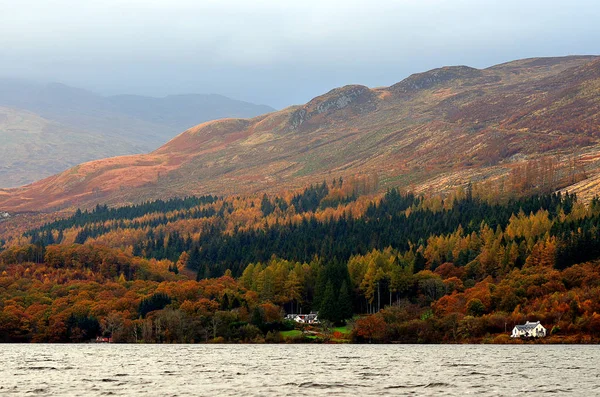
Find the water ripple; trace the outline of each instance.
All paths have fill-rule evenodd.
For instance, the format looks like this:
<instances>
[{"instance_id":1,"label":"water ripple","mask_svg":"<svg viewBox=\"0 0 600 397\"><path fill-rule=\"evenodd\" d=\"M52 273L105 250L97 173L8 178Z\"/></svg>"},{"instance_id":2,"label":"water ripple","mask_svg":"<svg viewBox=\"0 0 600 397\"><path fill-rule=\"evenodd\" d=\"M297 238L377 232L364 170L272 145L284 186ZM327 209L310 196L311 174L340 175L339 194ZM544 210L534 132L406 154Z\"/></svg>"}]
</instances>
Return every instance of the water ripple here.
<instances>
[{"instance_id":1,"label":"water ripple","mask_svg":"<svg viewBox=\"0 0 600 397\"><path fill-rule=\"evenodd\" d=\"M600 348L596 346L492 346L347 345L44 345L1 345L2 365L0 369L0 396L39 395L50 396L153 395L176 396L280 396L333 395L370 397L405 395L464 396L468 394L481 396L546 394L596 395L600 387Z\"/></svg>"}]
</instances>

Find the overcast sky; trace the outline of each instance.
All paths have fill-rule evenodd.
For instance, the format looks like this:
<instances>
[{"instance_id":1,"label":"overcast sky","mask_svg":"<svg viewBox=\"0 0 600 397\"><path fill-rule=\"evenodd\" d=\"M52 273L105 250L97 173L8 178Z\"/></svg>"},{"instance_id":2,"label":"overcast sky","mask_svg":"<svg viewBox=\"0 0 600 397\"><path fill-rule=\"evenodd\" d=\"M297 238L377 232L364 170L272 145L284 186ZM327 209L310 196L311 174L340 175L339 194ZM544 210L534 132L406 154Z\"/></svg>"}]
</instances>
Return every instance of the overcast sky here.
<instances>
[{"instance_id":1,"label":"overcast sky","mask_svg":"<svg viewBox=\"0 0 600 397\"><path fill-rule=\"evenodd\" d=\"M289 105L302 103L335 87L353 83L371 86L390 85L413 73L445 65L465 64L476 67L483 67L519 58L576 54L600 54L600 0L398 0L394 1L254 0L0 0L0 76L62 82L104 94L131 93L158 96L181 93L215 93L281 108Z\"/></svg>"}]
</instances>

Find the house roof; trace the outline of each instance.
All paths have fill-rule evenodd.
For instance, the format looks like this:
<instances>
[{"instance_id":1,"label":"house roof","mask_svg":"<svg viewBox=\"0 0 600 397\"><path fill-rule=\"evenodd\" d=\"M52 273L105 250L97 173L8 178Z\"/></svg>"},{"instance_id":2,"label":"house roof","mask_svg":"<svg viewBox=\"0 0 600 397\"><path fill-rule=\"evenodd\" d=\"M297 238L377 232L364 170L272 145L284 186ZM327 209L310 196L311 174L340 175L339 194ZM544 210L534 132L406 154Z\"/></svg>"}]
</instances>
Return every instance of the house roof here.
<instances>
[{"instance_id":1,"label":"house roof","mask_svg":"<svg viewBox=\"0 0 600 397\"><path fill-rule=\"evenodd\" d=\"M531 330L537 327L540 323L539 321L535 322L531 322L527 321L526 324L522 325L516 325L515 327L519 330L528 331L526 330Z\"/></svg>"}]
</instances>

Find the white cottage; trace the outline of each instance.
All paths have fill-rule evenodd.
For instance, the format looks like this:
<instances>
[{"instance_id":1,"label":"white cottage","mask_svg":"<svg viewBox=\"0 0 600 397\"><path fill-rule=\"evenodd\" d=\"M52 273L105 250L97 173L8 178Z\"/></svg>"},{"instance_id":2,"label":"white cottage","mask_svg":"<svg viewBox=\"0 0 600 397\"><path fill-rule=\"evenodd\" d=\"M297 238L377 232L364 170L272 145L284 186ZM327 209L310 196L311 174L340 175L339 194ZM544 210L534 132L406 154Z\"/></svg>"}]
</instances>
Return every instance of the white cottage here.
<instances>
[{"instance_id":1,"label":"white cottage","mask_svg":"<svg viewBox=\"0 0 600 397\"><path fill-rule=\"evenodd\" d=\"M308 314L289 314L284 318L291 320L292 320L298 323L309 324L317 324L319 323L318 318L318 314L316 313L312 313Z\"/></svg>"},{"instance_id":2,"label":"white cottage","mask_svg":"<svg viewBox=\"0 0 600 397\"><path fill-rule=\"evenodd\" d=\"M539 321L533 322L528 321L523 325L517 325L513 328L511 336L513 338L521 338L526 337L524 338L530 337L537 338L544 337L548 334L546 330Z\"/></svg>"}]
</instances>

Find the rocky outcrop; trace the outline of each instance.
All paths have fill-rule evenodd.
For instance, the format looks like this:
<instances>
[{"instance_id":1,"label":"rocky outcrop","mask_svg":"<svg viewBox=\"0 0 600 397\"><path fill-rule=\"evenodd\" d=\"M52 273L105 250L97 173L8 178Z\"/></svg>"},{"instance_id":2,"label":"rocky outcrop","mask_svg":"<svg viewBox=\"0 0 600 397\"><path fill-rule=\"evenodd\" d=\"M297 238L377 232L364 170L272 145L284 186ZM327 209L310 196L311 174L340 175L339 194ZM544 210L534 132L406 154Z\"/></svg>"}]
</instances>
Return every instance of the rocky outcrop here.
<instances>
[{"instance_id":1,"label":"rocky outcrop","mask_svg":"<svg viewBox=\"0 0 600 397\"><path fill-rule=\"evenodd\" d=\"M375 106L373 93L368 87L360 85L350 85L332 90L326 94L315 98L304 106L293 113L290 118L290 124L293 129L297 128L306 121L317 115L327 113L329 114L346 108L350 106L358 113L368 110L372 110Z\"/></svg>"},{"instance_id":2,"label":"rocky outcrop","mask_svg":"<svg viewBox=\"0 0 600 397\"><path fill-rule=\"evenodd\" d=\"M435 69L422 73L414 74L389 88L393 91L401 93L409 93L422 90L430 89L458 79L470 79L482 77L485 74L481 70L465 66L456 66L452 67L446 67Z\"/></svg>"}]
</instances>

